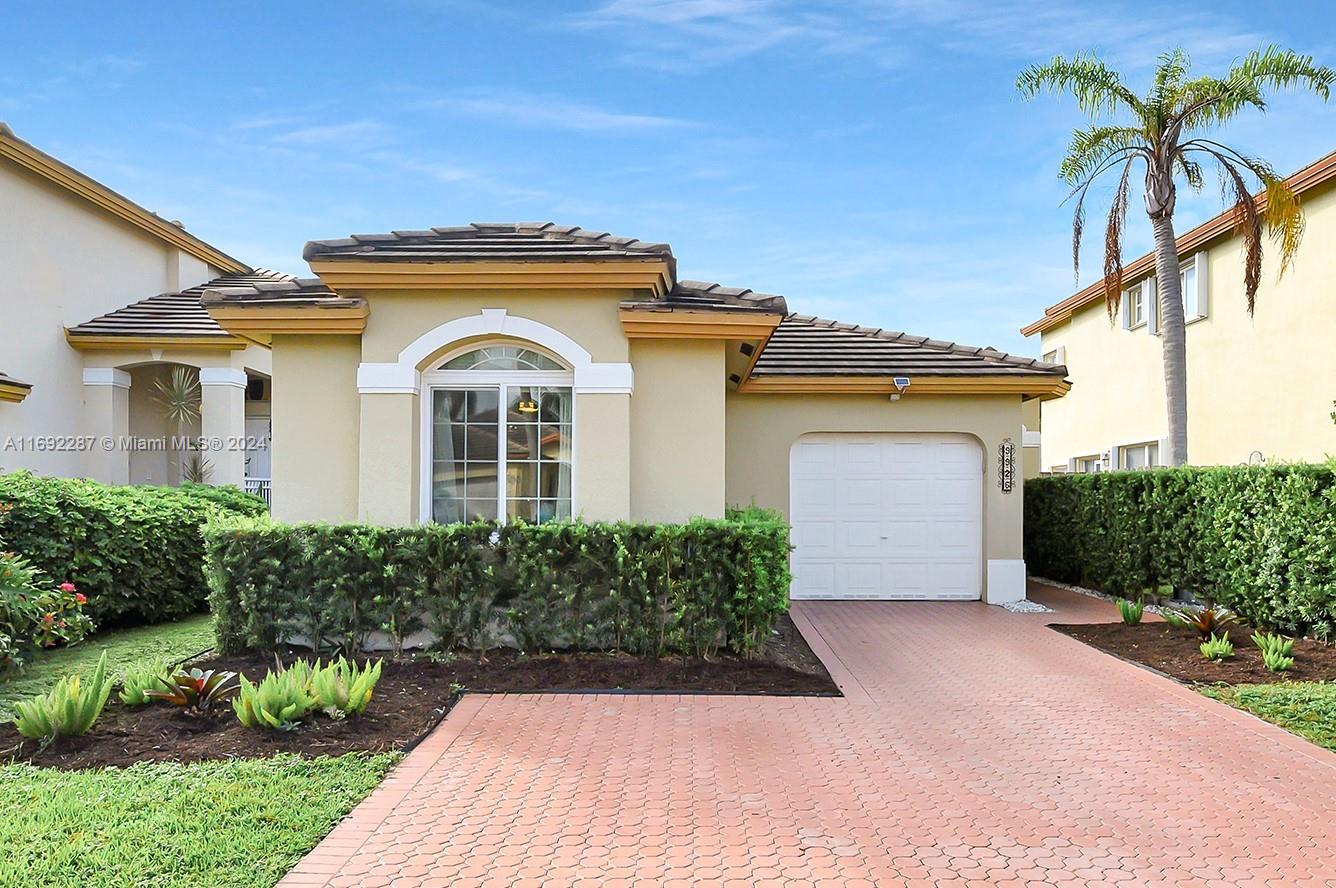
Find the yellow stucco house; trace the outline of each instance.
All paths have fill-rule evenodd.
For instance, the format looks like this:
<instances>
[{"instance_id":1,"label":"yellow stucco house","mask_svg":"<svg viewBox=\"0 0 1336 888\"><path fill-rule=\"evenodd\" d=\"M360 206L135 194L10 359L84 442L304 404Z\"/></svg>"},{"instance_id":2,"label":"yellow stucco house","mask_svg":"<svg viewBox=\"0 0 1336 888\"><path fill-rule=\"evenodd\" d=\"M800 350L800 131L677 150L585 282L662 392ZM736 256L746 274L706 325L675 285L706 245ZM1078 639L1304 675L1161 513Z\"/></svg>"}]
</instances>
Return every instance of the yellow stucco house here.
<instances>
[{"instance_id":1,"label":"yellow stucco house","mask_svg":"<svg viewBox=\"0 0 1336 888\"><path fill-rule=\"evenodd\" d=\"M1293 266L1281 277L1268 244L1254 317L1245 312L1242 246L1231 210L1200 224L1178 237L1185 307L1188 381L1188 448L1190 461L1201 466L1271 461L1319 461L1336 452L1336 427L1331 418L1336 384L1336 152L1296 172L1288 181L1301 198L1308 226ZM1044 316L1021 330L1027 336L1039 335L1044 359L1068 366L1075 389L1066 398L1043 402L1039 467L1048 472L1089 472L1163 465L1167 430L1153 257L1148 253L1126 266L1121 312L1111 321L1106 312L1101 281L1044 310Z\"/></svg>"},{"instance_id":2,"label":"yellow stucco house","mask_svg":"<svg viewBox=\"0 0 1336 888\"><path fill-rule=\"evenodd\" d=\"M6 335L0 439L55 433L66 426L94 436L151 422L142 402L163 366L192 366L203 388L203 435L242 434L259 418L274 442L263 475L277 519L406 523L475 519L679 521L752 504L779 510L793 524L794 597L1019 600L1025 596L1021 490L1025 405L1067 392L1065 367L984 349L793 314L782 297L680 278L670 246L549 223L476 224L309 242L304 254L315 276L304 279L248 268L121 197L109 210L106 190L59 164L87 195L21 164L0 168L0 184L19 180L34 214L50 203L62 211L29 240L37 250L71 226L109 228L85 279L74 274L68 254L4 259L26 264L36 318L26 318L6 296L5 310L23 329ZM146 480L126 453L93 451L60 460L11 451L0 455L0 466L122 482ZM213 481L251 483L255 452L209 453L222 468ZM121 240L148 256L143 277L121 284Z\"/></svg>"},{"instance_id":3,"label":"yellow stucco house","mask_svg":"<svg viewBox=\"0 0 1336 888\"><path fill-rule=\"evenodd\" d=\"M109 483L175 484L181 480L181 455L171 439L217 440L227 445L208 450L209 481L247 486L267 494L269 350L223 331L198 304L203 283L289 278L252 268L21 139L0 122L0 266L4 271L0 304L0 471L26 469L43 474L88 477ZM199 383L200 417L187 428L175 429L154 401L155 383L182 367Z\"/></svg>"}]
</instances>

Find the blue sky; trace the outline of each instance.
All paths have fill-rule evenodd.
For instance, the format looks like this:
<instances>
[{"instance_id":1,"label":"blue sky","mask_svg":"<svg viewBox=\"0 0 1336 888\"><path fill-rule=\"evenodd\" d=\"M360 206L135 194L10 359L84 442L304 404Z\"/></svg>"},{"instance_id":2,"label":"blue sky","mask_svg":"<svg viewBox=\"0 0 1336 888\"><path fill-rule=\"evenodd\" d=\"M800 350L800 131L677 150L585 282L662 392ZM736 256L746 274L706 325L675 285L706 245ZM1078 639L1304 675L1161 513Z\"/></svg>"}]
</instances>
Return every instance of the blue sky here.
<instances>
[{"instance_id":1,"label":"blue sky","mask_svg":"<svg viewBox=\"0 0 1336 888\"><path fill-rule=\"evenodd\" d=\"M682 0L617 0L330 3L139 4L13 4L0 63L0 116L25 138L250 263L306 274L299 252L306 239L465 222L548 219L673 244L682 276L785 294L792 310L1033 355L1038 346L1016 330L1074 289L1069 255L1070 215L1055 168L1079 115L1070 100L1018 101L1012 85L1021 67L1054 54L1094 50L1129 73L1136 86L1161 50L1181 44L1201 69L1219 69L1251 48L1277 41L1336 65L1336 42L1324 4L996 2L969 0ZM1336 107L1307 96L1281 96L1267 116L1247 116L1227 134L1233 143L1288 172L1336 148ZM1220 210L1218 193L1180 202L1179 230ZM1128 254L1145 250L1149 228L1134 201ZM1097 236L1082 267L1096 269Z\"/></svg>"}]
</instances>

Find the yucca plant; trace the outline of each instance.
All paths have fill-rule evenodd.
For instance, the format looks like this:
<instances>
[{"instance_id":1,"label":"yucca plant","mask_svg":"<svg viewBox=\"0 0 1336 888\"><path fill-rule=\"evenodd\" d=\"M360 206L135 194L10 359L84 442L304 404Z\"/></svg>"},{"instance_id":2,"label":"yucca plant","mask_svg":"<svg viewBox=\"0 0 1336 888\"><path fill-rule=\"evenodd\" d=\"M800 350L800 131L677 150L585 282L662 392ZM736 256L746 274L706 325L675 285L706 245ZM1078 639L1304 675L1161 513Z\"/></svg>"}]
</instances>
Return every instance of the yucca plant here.
<instances>
[{"instance_id":1,"label":"yucca plant","mask_svg":"<svg viewBox=\"0 0 1336 888\"><path fill-rule=\"evenodd\" d=\"M1220 637L1212 634L1207 641L1202 642L1199 647L1203 657L1209 660L1221 660L1233 657L1234 653L1234 647L1227 635Z\"/></svg>"},{"instance_id":2,"label":"yucca plant","mask_svg":"<svg viewBox=\"0 0 1336 888\"><path fill-rule=\"evenodd\" d=\"M159 689L170 682L172 675L172 664L164 658L158 659L135 664L126 669L120 680L121 689L118 696L122 704L129 706L143 706L152 701L147 692Z\"/></svg>"},{"instance_id":3,"label":"yucca plant","mask_svg":"<svg viewBox=\"0 0 1336 888\"><path fill-rule=\"evenodd\" d=\"M310 689L311 666L300 659L292 667L285 669L280 667L267 673L257 686L242 677L238 696L233 701L233 707L240 722L247 727L260 727L288 731L295 730L303 717L315 707L316 701Z\"/></svg>"},{"instance_id":4,"label":"yucca plant","mask_svg":"<svg viewBox=\"0 0 1336 888\"><path fill-rule=\"evenodd\" d=\"M1144 609L1144 603L1140 601L1134 601L1130 599L1118 599L1117 605L1122 621L1125 625L1132 626L1138 625L1142 620Z\"/></svg>"},{"instance_id":5,"label":"yucca plant","mask_svg":"<svg viewBox=\"0 0 1336 888\"><path fill-rule=\"evenodd\" d=\"M165 702L182 708L191 715L204 715L210 713L215 705L222 702L237 689L238 674L234 672L193 668L177 672L160 681L157 688L144 690L143 694L148 700Z\"/></svg>"},{"instance_id":6,"label":"yucca plant","mask_svg":"<svg viewBox=\"0 0 1336 888\"><path fill-rule=\"evenodd\" d=\"M311 675L311 689L316 699L318 707L332 718L338 719L363 713L371 700L373 691L381 675L382 661L364 664L360 667L341 657L322 668L318 661Z\"/></svg>"},{"instance_id":7,"label":"yucca plant","mask_svg":"<svg viewBox=\"0 0 1336 888\"><path fill-rule=\"evenodd\" d=\"M1273 672L1284 672L1292 668L1294 664L1293 653L1293 640L1277 634L1259 632L1252 634L1252 640L1261 653L1263 662L1267 669Z\"/></svg>"},{"instance_id":8,"label":"yucca plant","mask_svg":"<svg viewBox=\"0 0 1336 888\"><path fill-rule=\"evenodd\" d=\"M15 704L15 725L22 737L49 742L61 736L77 736L87 733L103 710L113 684L111 677L107 675L107 657L104 651L92 675L86 681L77 675L61 678L49 694L36 696Z\"/></svg>"}]
</instances>

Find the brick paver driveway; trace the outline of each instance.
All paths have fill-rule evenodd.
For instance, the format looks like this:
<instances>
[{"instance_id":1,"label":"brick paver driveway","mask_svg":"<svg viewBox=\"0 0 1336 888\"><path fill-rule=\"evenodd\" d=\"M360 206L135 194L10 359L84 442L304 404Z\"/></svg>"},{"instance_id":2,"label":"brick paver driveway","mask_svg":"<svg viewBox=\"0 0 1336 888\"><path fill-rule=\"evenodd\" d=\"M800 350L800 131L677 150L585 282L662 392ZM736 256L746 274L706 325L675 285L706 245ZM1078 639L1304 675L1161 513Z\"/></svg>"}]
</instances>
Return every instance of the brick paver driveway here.
<instances>
[{"instance_id":1,"label":"brick paver driveway","mask_svg":"<svg viewBox=\"0 0 1336 888\"><path fill-rule=\"evenodd\" d=\"M1319 885L1336 884L1336 755L1045 628L1046 622L1112 618L1108 605L1055 590L1035 589L1035 596L1059 609L1056 615L1020 615L974 603L805 603L795 607L796 620L846 690L845 699L699 696L540 695L467 696L441 727L286 880L284 885L393 886L726 885Z\"/></svg>"}]
</instances>

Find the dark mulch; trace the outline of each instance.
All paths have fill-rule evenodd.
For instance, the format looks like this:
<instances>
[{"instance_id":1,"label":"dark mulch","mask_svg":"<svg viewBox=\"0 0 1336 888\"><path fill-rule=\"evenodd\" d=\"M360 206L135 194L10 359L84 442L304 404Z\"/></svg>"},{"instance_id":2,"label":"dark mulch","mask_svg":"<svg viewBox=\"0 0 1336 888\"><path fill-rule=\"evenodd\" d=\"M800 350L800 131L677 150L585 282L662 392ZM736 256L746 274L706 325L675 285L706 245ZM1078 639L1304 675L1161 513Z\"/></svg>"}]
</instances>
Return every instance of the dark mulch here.
<instances>
[{"instance_id":1,"label":"dark mulch","mask_svg":"<svg viewBox=\"0 0 1336 888\"><path fill-rule=\"evenodd\" d=\"M1242 684L1269 683L1286 680L1303 681L1336 680L1336 647L1307 639L1296 639L1294 646L1294 667L1285 673L1272 673L1264 667L1260 653L1250 639L1251 627L1233 627L1228 632L1235 649L1235 657L1221 661L1208 661L1199 651L1200 640L1195 631L1175 629L1162 622L1148 622L1137 626L1127 626L1121 623L1101 624L1051 625L1054 629L1104 651L1144 665L1185 682Z\"/></svg>"},{"instance_id":2,"label":"dark mulch","mask_svg":"<svg viewBox=\"0 0 1336 888\"><path fill-rule=\"evenodd\" d=\"M312 756L341 754L356 751L377 752L409 749L442 719L462 692L527 692L591 690L663 691L838 696L839 691L788 617L782 619L762 658L750 661L724 655L712 660L673 657L659 659L596 653L562 653L525 657L511 651L492 651L483 660L467 654L441 659L424 657L386 662L372 702L365 716L336 721L320 715L311 717L292 733L242 727L227 703L214 717L192 718L167 705L127 708L113 698L87 736L62 739L43 751L33 741L22 741L12 725L0 725L0 761L17 760L61 768L123 766L145 761L194 761L263 756L286 752ZM209 659L194 665L240 672L257 681L273 664L272 655L250 654Z\"/></svg>"}]
</instances>

